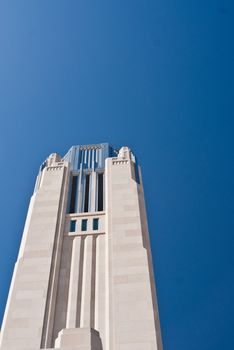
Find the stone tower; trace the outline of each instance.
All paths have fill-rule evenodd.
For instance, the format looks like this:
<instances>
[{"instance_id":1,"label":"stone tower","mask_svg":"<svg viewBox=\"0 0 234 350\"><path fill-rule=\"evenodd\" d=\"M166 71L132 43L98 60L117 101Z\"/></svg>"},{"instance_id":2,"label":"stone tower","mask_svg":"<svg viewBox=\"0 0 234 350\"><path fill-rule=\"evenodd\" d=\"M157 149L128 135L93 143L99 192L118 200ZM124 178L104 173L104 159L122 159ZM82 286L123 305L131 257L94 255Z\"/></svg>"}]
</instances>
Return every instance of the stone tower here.
<instances>
[{"instance_id":1,"label":"stone tower","mask_svg":"<svg viewBox=\"0 0 234 350\"><path fill-rule=\"evenodd\" d=\"M13 276L1 331L0 350L28 350L51 349L78 350L162 350L162 346L152 263L141 175L137 160L128 147L122 147L118 152L109 145L105 144L73 146L63 158L56 154L51 154L41 166L29 207L20 249Z\"/></svg>"}]
</instances>

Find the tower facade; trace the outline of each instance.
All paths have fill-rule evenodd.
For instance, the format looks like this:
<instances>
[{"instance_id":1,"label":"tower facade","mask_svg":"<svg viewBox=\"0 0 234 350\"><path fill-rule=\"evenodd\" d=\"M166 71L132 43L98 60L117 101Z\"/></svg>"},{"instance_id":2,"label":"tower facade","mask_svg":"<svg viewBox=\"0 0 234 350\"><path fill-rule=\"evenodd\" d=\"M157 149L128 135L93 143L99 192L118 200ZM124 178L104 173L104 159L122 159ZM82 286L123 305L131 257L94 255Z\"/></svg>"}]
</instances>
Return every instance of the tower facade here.
<instances>
[{"instance_id":1,"label":"tower facade","mask_svg":"<svg viewBox=\"0 0 234 350\"><path fill-rule=\"evenodd\" d=\"M97 145L73 146L63 158L56 154L51 154L40 168L35 187L30 203L18 257L15 267L1 330L0 350L28 350L51 349L78 350L162 350L162 345L153 271L141 174L136 158L127 146L116 151L108 144Z\"/></svg>"}]
</instances>

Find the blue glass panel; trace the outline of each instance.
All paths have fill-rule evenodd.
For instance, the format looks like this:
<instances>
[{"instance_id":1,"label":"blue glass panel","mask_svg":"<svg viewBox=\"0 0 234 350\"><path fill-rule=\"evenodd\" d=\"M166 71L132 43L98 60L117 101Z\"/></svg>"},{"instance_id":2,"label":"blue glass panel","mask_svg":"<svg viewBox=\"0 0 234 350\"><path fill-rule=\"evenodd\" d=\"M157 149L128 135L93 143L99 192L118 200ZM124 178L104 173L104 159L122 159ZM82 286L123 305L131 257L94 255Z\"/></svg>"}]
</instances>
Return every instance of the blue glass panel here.
<instances>
[{"instance_id":1,"label":"blue glass panel","mask_svg":"<svg viewBox=\"0 0 234 350\"><path fill-rule=\"evenodd\" d=\"M87 219L82 219L81 224L81 231L87 231Z\"/></svg>"},{"instance_id":2,"label":"blue glass panel","mask_svg":"<svg viewBox=\"0 0 234 350\"><path fill-rule=\"evenodd\" d=\"M76 230L76 220L71 220L70 223L70 232L75 232Z\"/></svg>"},{"instance_id":3,"label":"blue glass panel","mask_svg":"<svg viewBox=\"0 0 234 350\"><path fill-rule=\"evenodd\" d=\"M94 218L93 221L93 230L98 230L99 228L99 219L98 218Z\"/></svg>"}]
</instances>

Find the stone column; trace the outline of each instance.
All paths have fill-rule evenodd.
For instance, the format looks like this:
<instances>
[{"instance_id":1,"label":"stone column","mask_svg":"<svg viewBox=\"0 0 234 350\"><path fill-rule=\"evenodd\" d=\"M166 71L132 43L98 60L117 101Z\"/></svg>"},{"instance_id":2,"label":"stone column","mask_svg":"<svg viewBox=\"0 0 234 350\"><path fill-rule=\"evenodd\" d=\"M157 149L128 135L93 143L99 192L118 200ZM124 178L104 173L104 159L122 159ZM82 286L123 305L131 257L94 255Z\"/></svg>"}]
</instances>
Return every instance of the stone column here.
<instances>
[{"instance_id":1,"label":"stone column","mask_svg":"<svg viewBox=\"0 0 234 350\"><path fill-rule=\"evenodd\" d=\"M91 178L90 198L90 202L91 204L90 211L95 212L96 206L96 172L94 171L93 170L90 176Z\"/></svg>"},{"instance_id":2,"label":"stone column","mask_svg":"<svg viewBox=\"0 0 234 350\"><path fill-rule=\"evenodd\" d=\"M80 272L81 256L81 238L82 237L78 236L74 238L73 243L72 254L71 267L70 278L69 289L68 304L67 311L66 328L75 328L78 326L77 323L77 314L80 310L78 308L78 285L79 281L82 276L78 276L83 272L81 270Z\"/></svg>"},{"instance_id":3,"label":"stone column","mask_svg":"<svg viewBox=\"0 0 234 350\"><path fill-rule=\"evenodd\" d=\"M80 327L90 327L91 325L91 294L92 266L92 255L93 237L90 235L85 238L84 253L83 279L82 287L81 308L81 320Z\"/></svg>"}]
</instances>

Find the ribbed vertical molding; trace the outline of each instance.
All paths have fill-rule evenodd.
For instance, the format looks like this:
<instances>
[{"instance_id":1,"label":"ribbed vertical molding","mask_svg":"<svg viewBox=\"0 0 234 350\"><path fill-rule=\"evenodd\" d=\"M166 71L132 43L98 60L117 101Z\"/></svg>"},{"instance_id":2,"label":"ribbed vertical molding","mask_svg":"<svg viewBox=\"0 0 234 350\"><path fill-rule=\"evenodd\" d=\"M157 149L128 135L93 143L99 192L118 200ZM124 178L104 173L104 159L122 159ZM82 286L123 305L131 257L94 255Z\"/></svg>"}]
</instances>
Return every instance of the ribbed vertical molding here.
<instances>
[{"instance_id":1,"label":"ribbed vertical molding","mask_svg":"<svg viewBox=\"0 0 234 350\"><path fill-rule=\"evenodd\" d=\"M106 300L107 296L106 285L106 272L105 249L105 235L98 235L96 241L96 270L95 293L95 320L94 329L98 330L102 336L103 348L106 349L106 321L105 313L106 311Z\"/></svg>"},{"instance_id":2,"label":"ribbed vertical molding","mask_svg":"<svg viewBox=\"0 0 234 350\"><path fill-rule=\"evenodd\" d=\"M90 308L90 327L94 329L95 329L95 313L96 295L96 250L97 240L97 236L93 236L92 241L92 259L91 278L91 289Z\"/></svg>"},{"instance_id":3,"label":"ribbed vertical molding","mask_svg":"<svg viewBox=\"0 0 234 350\"><path fill-rule=\"evenodd\" d=\"M78 292L79 280L83 279L82 278L82 274L81 276L79 275L83 273L80 267L82 265L81 236L76 236L73 241L72 256L71 265L70 280L69 287L68 306L67 311L66 328L76 328L77 326L77 313L79 313L78 306Z\"/></svg>"},{"instance_id":4,"label":"ribbed vertical molding","mask_svg":"<svg viewBox=\"0 0 234 350\"><path fill-rule=\"evenodd\" d=\"M82 288L81 307L81 318L80 327L90 327L91 325L91 294L92 282L91 284L92 278L92 265L93 241L93 237L90 235L85 238L84 251L84 257L83 278Z\"/></svg>"},{"instance_id":5,"label":"ribbed vertical molding","mask_svg":"<svg viewBox=\"0 0 234 350\"><path fill-rule=\"evenodd\" d=\"M77 211L78 213L82 211L81 209L82 207L82 179L83 178L82 165L81 165L80 169L78 185L77 192Z\"/></svg>"},{"instance_id":6,"label":"ribbed vertical molding","mask_svg":"<svg viewBox=\"0 0 234 350\"><path fill-rule=\"evenodd\" d=\"M96 179L97 173L93 171L92 170L91 176L91 180L90 197L90 205L91 203L90 210L91 212L95 212L96 208Z\"/></svg>"}]
</instances>

